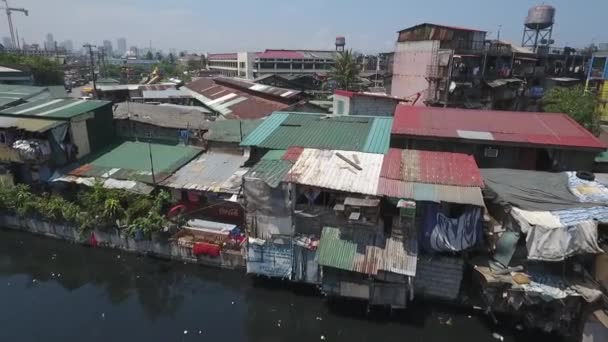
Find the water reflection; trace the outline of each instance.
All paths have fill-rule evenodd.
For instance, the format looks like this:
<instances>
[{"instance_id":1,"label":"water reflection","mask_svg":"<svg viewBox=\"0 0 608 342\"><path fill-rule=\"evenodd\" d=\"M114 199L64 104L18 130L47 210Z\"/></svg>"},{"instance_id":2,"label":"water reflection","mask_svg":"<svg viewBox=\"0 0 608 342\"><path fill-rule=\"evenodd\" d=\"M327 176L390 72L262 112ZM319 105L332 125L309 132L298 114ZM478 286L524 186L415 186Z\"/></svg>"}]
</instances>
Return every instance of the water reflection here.
<instances>
[{"instance_id":1,"label":"water reflection","mask_svg":"<svg viewBox=\"0 0 608 342\"><path fill-rule=\"evenodd\" d=\"M504 335L506 341L538 341L536 336L514 336L505 328L493 328L483 316L425 304L398 314L377 310L367 314L365 306L358 303L329 303L308 287L295 287L290 284L264 280L253 280L239 273L152 259L115 251L89 248L19 232L0 230L0 341L184 341L207 340L240 341L319 341L322 337L329 341L398 341L409 340L430 342L437 341L496 341L491 334L496 331Z\"/></svg>"}]
</instances>

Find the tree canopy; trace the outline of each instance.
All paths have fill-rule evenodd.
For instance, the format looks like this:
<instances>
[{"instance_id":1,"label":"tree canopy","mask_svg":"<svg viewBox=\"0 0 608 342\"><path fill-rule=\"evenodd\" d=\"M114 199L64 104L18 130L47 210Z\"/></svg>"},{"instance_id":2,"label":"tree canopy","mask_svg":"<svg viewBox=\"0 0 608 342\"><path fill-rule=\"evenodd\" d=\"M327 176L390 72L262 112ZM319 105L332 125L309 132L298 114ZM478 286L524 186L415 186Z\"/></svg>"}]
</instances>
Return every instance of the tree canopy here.
<instances>
[{"instance_id":1,"label":"tree canopy","mask_svg":"<svg viewBox=\"0 0 608 342\"><path fill-rule=\"evenodd\" d=\"M59 64L55 61L48 58L37 56L25 56L14 54L0 54L0 65L8 65L17 67L21 65L25 66L32 74L34 78L34 84L38 86L60 85L64 83L64 75Z\"/></svg>"},{"instance_id":2,"label":"tree canopy","mask_svg":"<svg viewBox=\"0 0 608 342\"><path fill-rule=\"evenodd\" d=\"M599 134L599 116L597 112L597 99L595 95L585 91L584 86L577 86L568 88L560 87L556 87L547 92L543 98L543 107L546 112L565 113L567 114L580 124L595 134Z\"/></svg>"},{"instance_id":3,"label":"tree canopy","mask_svg":"<svg viewBox=\"0 0 608 342\"><path fill-rule=\"evenodd\" d=\"M329 79L336 82L338 87L346 90L350 90L355 86L358 81L360 71L360 67L357 63L353 54L352 50L346 50L346 51L339 53L336 59L334 68L331 71L329 75Z\"/></svg>"}]
</instances>

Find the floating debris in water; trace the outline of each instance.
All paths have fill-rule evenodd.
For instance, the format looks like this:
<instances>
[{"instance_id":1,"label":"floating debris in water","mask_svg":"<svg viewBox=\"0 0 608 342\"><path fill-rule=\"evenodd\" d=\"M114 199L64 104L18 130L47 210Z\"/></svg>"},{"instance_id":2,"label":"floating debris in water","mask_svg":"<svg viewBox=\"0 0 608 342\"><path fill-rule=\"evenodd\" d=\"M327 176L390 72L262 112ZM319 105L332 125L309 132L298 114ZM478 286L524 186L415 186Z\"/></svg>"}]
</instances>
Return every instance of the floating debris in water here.
<instances>
[{"instance_id":1,"label":"floating debris in water","mask_svg":"<svg viewBox=\"0 0 608 342\"><path fill-rule=\"evenodd\" d=\"M495 333L492 334L493 337L498 340L503 341L504 341L504 337L501 335L495 332Z\"/></svg>"}]
</instances>

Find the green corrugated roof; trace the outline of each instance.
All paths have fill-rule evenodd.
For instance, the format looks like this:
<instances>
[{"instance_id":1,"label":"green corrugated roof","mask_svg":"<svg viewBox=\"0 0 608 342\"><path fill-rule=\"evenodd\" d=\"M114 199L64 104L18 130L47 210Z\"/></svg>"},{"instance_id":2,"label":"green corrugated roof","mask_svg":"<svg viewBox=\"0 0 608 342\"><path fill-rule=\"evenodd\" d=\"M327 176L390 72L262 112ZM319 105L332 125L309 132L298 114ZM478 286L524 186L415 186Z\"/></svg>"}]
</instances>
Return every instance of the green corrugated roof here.
<instances>
[{"instance_id":1,"label":"green corrugated roof","mask_svg":"<svg viewBox=\"0 0 608 342\"><path fill-rule=\"evenodd\" d=\"M374 119L372 126L366 140L364 147L365 152L374 153L378 153L383 154L387 152L390 146L390 134L393 122L393 117L379 117Z\"/></svg>"},{"instance_id":2,"label":"green corrugated roof","mask_svg":"<svg viewBox=\"0 0 608 342\"><path fill-rule=\"evenodd\" d=\"M357 243L346 240L342 240L340 237L340 231L338 228L326 227L323 229L316 256L317 262L321 265L346 270L353 270L354 260L357 249Z\"/></svg>"},{"instance_id":3,"label":"green corrugated roof","mask_svg":"<svg viewBox=\"0 0 608 342\"><path fill-rule=\"evenodd\" d=\"M162 181L188 162L201 153L200 149L188 146L156 144L150 144L143 142L126 141L112 147L88 159L87 163L67 173L79 176L90 176L99 177L105 174L105 176L118 179L133 180L150 183L152 182L149 144L152 150L152 158L156 182Z\"/></svg>"},{"instance_id":4,"label":"green corrugated roof","mask_svg":"<svg viewBox=\"0 0 608 342\"><path fill-rule=\"evenodd\" d=\"M52 120L44 119L24 118L14 117L0 116L0 128L12 128L24 130L30 132L44 132L65 123L64 121Z\"/></svg>"},{"instance_id":5,"label":"green corrugated roof","mask_svg":"<svg viewBox=\"0 0 608 342\"><path fill-rule=\"evenodd\" d=\"M206 136L206 139L210 141L225 142L230 142L241 143L241 133L243 138L247 137L250 133L258 127L263 122L260 120L218 120L209 124L209 131Z\"/></svg>"},{"instance_id":6,"label":"green corrugated roof","mask_svg":"<svg viewBox=\"0 0 608 342\"><path fill-rule=\"evenodd\" d=\"M0 111L0 115L17 115L27 117L41 117L57 119L70 119L95 110L103 106L110 104L112 102L106 101L72 99L65 98L61 99L45 99L27 103Z\"/></svg>"},{"instance_id":7,"label":"green corrugated roof","mask_svg":"<svg viewBox=\"0 0 608 342\"><path fill-rule=\"evenodd\" d=\"M287 150L270 150L272 151L268 151L261 159L262 160L281 160L286 151Z\"/></svg>"},{"instance_id":8,"label":"green corrugated roof","mask_svg":"<svg viewBox=\"0 0 608 342\"><path fill-rule=\"evenodd\" d=\"M279 185L293 165L293 162L279 159L280 160L262 160L256 164L249 170L245 176L246 177L258 178L262 180L270 186L275 188Z\"/></svg>"},{"instance_id":9,"label":"green corrugated roof","mask_svg":"<svg viewBox=\"0 0 608 342\"><path fill-rule=\"evenodd\" d=\"M7 106L22 100L26 100L40 94L44 93L48 89L44 87L14 85L0 84L0 107Z\"/></svg>"},{"instance_id":10,"label":"green corrugated roof","mask_svg":"<svg viewBox=\"0 0 608 342\"><path fill-rule=\"evenodd\" d=\"M392 122L392 118L360 116L332 116L304 113L281 113L273 114L269 117L240 144L244 146L253 146L270 149L287 149L293 146L298 146L308 148L333 149L357 151L373 153L384 153L388 151Z\"/></svg>"},{"instance_id":11,"label":"green corrugated roof","mask_svg":"<svg viewBox=\"0 0 608 342\"><path fill-rule=\"evenodd\" d=\"M289 115L288 113L273 113L272 115L263 120L263 122L254 130L242 141L241 146L256 146L262 142L278 128L281 124Z\"/></svg>"}]
</instances>

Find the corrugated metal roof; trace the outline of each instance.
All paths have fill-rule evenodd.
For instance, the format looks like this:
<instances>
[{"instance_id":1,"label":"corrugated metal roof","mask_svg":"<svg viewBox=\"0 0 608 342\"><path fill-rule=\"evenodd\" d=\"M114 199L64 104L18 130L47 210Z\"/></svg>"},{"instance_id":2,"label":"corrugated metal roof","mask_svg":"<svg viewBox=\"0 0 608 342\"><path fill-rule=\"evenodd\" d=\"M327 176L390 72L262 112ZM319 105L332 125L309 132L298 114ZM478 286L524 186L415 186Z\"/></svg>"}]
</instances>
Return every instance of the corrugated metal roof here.
<instances>
[{"instance_id":1,"label":"corrugated metal roof","mask_svg":"<svg viewBox=\"0 0 608 342\"><path fill-rule=\"evenodd\" d=\"M274 160L274 161L283 159L283 157L286 152L285 150L270 150L272 151L268 151L261 159L262 160L268 160L266 161Z\"/></svg>"},{"instance_id":2,"label":"corrugated metal roof","mask_svg":"<svg viewBox=\"0 0 608 342\"><path fill-rule=\"evenodd\" d=\"M168 88L170 89L158 90L142 90L142 97L145 99L160 99L181 98L190 98L192 97L190 93L180 89L176 89Z\"/></svg>"},{"instance_id":3,"label":"corrugated metal roof","mask_svg":"<svg viewBox=\"0 0 608 342\"><path fill-rule=\"evenodd\" d=\"M352 193L357 193L371 195L376 195L381 168L382 167L383 155L377 154L338 150L328 150L304 149L296 162L289 172L285 177L285 181L294 183L341 191ZM352 163L358 165L358 169L340 157L341 155Z\"/></svg>"},{"instance_id":4,"label":"corrugated metal roof","mask_svg":"<svg viewBox=\"0 0 608 342\"><path fill-rule=\"evenodd\" d=\"M27 117L41 117L57 119L70 119L95 110L101 107L112 104L108 101L71 99L64 98L62 99L45 99L27 103L0 111L0 115L15 115Z\"/></svg>"},{"instance_id":5,"label":"corrugated metal roof","mask_svg":"<svg viewBox=\"0 0 608 342\"><path fill-rule=\"evenodd\" d=\"M212 123L206 120L209 116L193 107L179 107L155 105L131 102L122 102L114 105L114 118L122 120L131 120L156 126L180 129L200 129L205 128Z\"/></svg>"},{"instance_id":6,"label":"corrugated metal roof","mask_svg":"<svg viewBox=\"0 0 608 342\"><path fill-rule=\"evenodd\" d=\"M93 186L97 182L101 182L104 188L111 189L120 189L139 194L150 194L154 189L154 187L140 182L128 180L120 180L112 178L104 179L100 179L93 177L81 177L69 175L54 175L50 181L53 182L63 182L79 184L89 186Z\"/></svg>"},{"instance_id":7,"label":"corrugated metal roof","mask_svg":"<svg viewBox=\"0 0 608 342\"><path fill-rule=\"evenodd\" d=\"M255 146L262 143L269 136L278 128L287 117L289 117L289 113L274 113L263 120L261 124L253 131L242 141L241 146Z\"/></svg>"},{"instance_id":8,"label":"corrugated metal roof","mask_svg":"<svg viewBox=\"0 0 608 342\"><path fill-rule=\"evenodd\" d=\"M242 178L249 168L243 168L242 166L249 157L245 155L227 153L218 151L216 152L213 151L203 154L194 160L185 165L172 175L159 184L167 187L179 189L193 190L226 193L238 193L242 183Z\"/></svg>"},{"instance_id":9,"label":"corrugated metal roof","mask_svg":"<svg viewBox=\"0 0 608 342\"><path fill-rule=\"evenodd\" d=\"M1 84L0 85L0 107L8 106L17 102L24 100L30 99L45 93L47 93L50 98L50 94L47 87L28 86Z\"/></svg>"},{"instance_id":10,"label":"corrugated metal roof","mask_svg":"<svg viewBox=\"0 0 608 342\"><path fill-rule=\"evenodd\" d=\"M363 150L366 152L375 153L386 153L390 145L390 134L386 134L391 130L393 122L393 117L382 118L384 117L379 117L374 119L366 140Z\"/></svg>"},{"instance_id":11,"label":"corrugated metal roof","mask_svg":"<svg viewBox=\"0 0 608 342\"><path fill-rule=\"evenodd\" d=\"M230 142L239 143L261 124L262 124L263 120L217 120L209 123L209 129L205 136L205 140L220 142Z\"/></svg>"},{"instance_id":12,"label":"corrugated metal roof","mask_svg":"<svg viewBox=\"0 0 608 342\"><path fill-rule=\"evenodd\" d=\"M86 163L66 173L76 176L84 176L106 178L112 178L124 180L134 180L152 184L152 178L150 154L150 148L152 152L152 163L154 167L154 172L156 183L163 181L178 169L198 155L202 151L196 147L185 146L126 141L108 148L106 150L88 158Z\"/></svg>"},{"instance_id":13,"label":"corrugated metal roof","mask_svg":"<svg viewBox=\"0 0 608 342\"><path fill-rule=\"evenodd\" d=\"M411 199L419 201L443 202L452 203L469 204L483 207L485 206L480 187L466 187L445 185L416 183L384 178L381 177L378 182L377 195L396 198Z\"/></svg>"},{"instance_id":14,"label":"corrugated metal roof","mask_svg":"<svg viewBox=\"0 0 608 342\"><path fill-rule=\"evenodd\" d=\"M403 241L393 238L387 238L382 235L365 230L325 227L323 230L316 256L318 263L323 266L372 275L376 275L378 271L382 271L409 276L415 276L418 250L416 239Z\"/></svg>"},{"instance_id":15,"label":"corrugated metal roof","mask_svg":"<svg viewBox=\"0 0 608 342\"><path fill-rule=\"evenodd\" d=\"M183 89L206 106L228 118L253 119L257 119L265 117L269 115L273 112L287 108L289 104L277 101L273 101L266 98L249 93L237 87L225 85L208 78L200 78L186 85Z\"/></svg>"},{"instance_id":16,"label":"corrugated metal roof","mask_svg":"<svg viewBox=\"0 0 608 342\"><path fill-rule=\"evenodd\" d=\"M56 127L65 123L64 121L52 120L45 119L25 118L2 116L0 116L0 127L5 128L12 128L24 130L30 132L44 132L48 130Z\"/></svg>"},{"instance_id":17,"label":"corrugated metal roof","mask_svg":"<svg viewBox=\"0 0 608 342\"><path fill-rule=\"evenodd\" d=\"M374 153L386 153L389 147L392 118L359 116L334 116L305 113L284 113L280 112L273 114L268 118L241 143L242 146L253 146L270 149L287 149L293 146L297 146L309 148L332 149L360 151Z\"/></svg>"},{"instance_id":18,"label":"corrugated metal roof","mask_svg":"<svg viewBox=\"0 0 608 342\"><path fill-rule=\"evenodd\" d=\"M459 131L486 133L484 140L491 139L496 142L528 144L546 146L562 146L575 148L606 149L606 145L567 115L556 113L513 112L501 111L471 110L452 108L420 107L414 106L398 105L391 134L416 137L456 139L468 139L460 135Z\"/></svg>"},{"instance_id":19,"label":"corrugated metal roof","mask_svg":"<svg viewBox=\"0 0 608 342\"><path fill-rule=\"evenodd\" d=\"M276 188L283 180L285 176L289 171L293 165L293 162L286 160L266 160L262 159L262 160L255 164L244 177L249 178L261 179L271 187Z\"/></svg>"},{"instance_id":20,"label":"corrugated metal roof","mask_svg":"<svg viewBox=\"0 0 608 342\"><path fill-rule=\"evenodd\" d=\"M214 81L221 84L225 84L241 88L245 90L257 92L263 94L277 97L277 99L286 99L291 98L301 93L301 91L290 89L260 84L244 79L240 78L220 77L215 77Z\"/></svg>"},{"instance_id":21,"label":"corrugated metal roof","mask_svg":"<svg viewBox=\"0 0 608 342\"><path fill-rule=\"evenodd\" d=\"M448 185L482 187L484 186L482 177L473 156L463 154L455 153L409 150L390 149L384 158L381 177L408 182L424 183Z\"/></svg>"}]
</instances>

